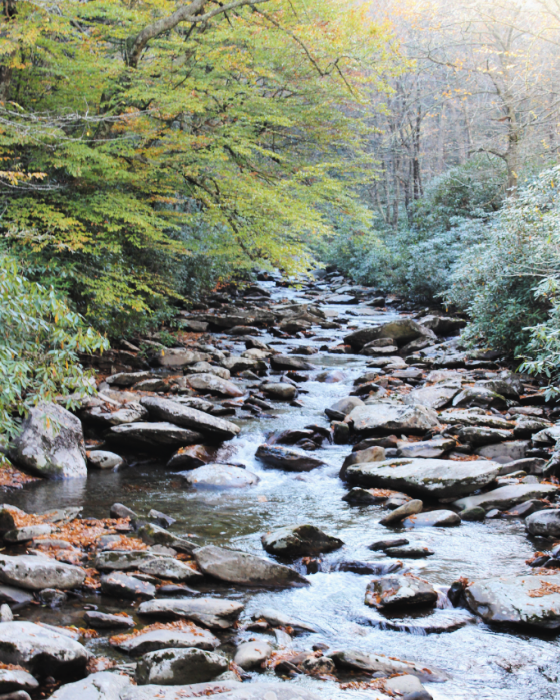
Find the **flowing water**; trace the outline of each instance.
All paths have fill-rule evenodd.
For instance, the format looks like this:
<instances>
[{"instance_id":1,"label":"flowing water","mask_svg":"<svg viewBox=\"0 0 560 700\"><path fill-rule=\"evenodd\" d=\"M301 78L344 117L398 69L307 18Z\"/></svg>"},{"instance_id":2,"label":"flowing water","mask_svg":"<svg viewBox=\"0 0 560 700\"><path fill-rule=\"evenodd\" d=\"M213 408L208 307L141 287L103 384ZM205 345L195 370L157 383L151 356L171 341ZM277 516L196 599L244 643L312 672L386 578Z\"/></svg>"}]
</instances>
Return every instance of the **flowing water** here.
<instances>
[{"instance_id":1,"label":"flowing water","mask_svg":"<svg viewBox=\"0 0 560 700\"><path fill-rule=\"evenodd\" d=\"M354 379L364 371L367 359L363 356L320 353L308 358L318 368L302 386L302 408L277 403L269 418L235 419L242 428L240 436L222 448L222 461L242 463L261 478L256 487L227 491L187 491L177 476L165 469L165 461L139 461L129 468L113 473L92 473L86 481L41 482L9 497L10 502L32 513L65 506L83 505L83 517L107 517L110 505L119 500L144 517L152 507L176 518L173 533L262 555L261 534L284 525L308 522L345 541L344 548L323 557L325 565L352 560L386 562L388 557L366 549L371 542L394 534L378 524L383 511L379 506L354 507L341 500L347 490L337 474L350 446L330 445L314 452L329 465L300 475L264 467L253 455L270 431L301 428L313 423L329 426L323 410L350 392ZM248 615L262 606L273 607L313 625L319 632L292 640L294 649L307 649L320 640L333 649L357 649L415 661L444 670L451 678L444 684L425 684L436 700L452 699L532 700L558 697L559 646L555 636L527 636L492 628L474 619L453 633L422 634L422 624L466 613L447 609L442 595L442 608L409 621L413 631L386 630L363 600L369 576L333 571L308 575L310 587L280 591L235 589L219 584L208 584L200 591L245 601ZM427 545L437 553L428 559L405 562L409 569L444 589L461 575L471 579L527 573L526 559L534 552L520 521L491 520L483 523L463 523L459 528L428 528L407 533L410 543ZM123 603L91 597L59 612L35 607L31 617L55 624L79 623L84 602L93 602L106 612L126 609ZM341 690L336 683L302 676L288 682L304 684L325 698L368 698L368 691ZM350 306L324 307L333 309L357 326L392 320L397 313L371 311L371 307ZM279 341L265 333L260 339L285 352L290 345L333 345L344 332L323 330L312 340ZM275 300L309 301L302 292L269 286ZM322 383L313 378L324 368L342 370L346 378L340 383ZM97 654L109 654L105 638L87 642ZM241 632L240 639L251 639L251 633ZM277 680L270 671L264 679ZM244 350L237 342L235 352ZM226 343L236 344L229 335Z\"/></svg>"}]
</instances>

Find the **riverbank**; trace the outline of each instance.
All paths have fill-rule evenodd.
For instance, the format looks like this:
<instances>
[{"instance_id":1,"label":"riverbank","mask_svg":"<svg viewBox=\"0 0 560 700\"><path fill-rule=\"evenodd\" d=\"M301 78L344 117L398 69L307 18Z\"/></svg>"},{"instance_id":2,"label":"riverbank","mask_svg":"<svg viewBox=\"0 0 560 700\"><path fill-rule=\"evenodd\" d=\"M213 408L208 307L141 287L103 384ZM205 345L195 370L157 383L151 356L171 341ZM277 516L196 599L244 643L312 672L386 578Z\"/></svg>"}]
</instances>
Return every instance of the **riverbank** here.
<instances>
[{"instance_id":1,"label":"riverbank","mask_svg":"<svg viewBox=\"0 0 560 700\"><path fill-rule=\"evenodd\" d=\"M462 320L413 313L370 289L353 286L332 274L294 291L279 279L263 280L236 297L211 295L207 308L183 315L182 345L168 349L155 337L124 345L102 358L98 398L89 400L67 425L66 457L57 462L73 478L33 482L3 499L25 512L4 508L2 581L13 589L1 594L17 618L0 626L20 647L0 660L26 669L38 682L18 686L33 697L74 697L80 687L106 684L96 697L130 698L187 697L219 691L232 698L253 690L259 698L272 691L285 698L389 697L396 690L419 697L551 697L558 647L554 630L560 624L554 550L557 481L553 456L558 426L538 384L497 365L488 356L468 357L456 347ZM75 629L49 630L43 651L29 658L22 651L37 628L21 628L21 622ZM77 686L66 685L75 677L110 668L111 676L90 675ZM164 658L148 654L195 647L212 656L175 651ZM54 644L72 661L57 667L51 650ZM29 434L30 445L45 428L39 416ZM205 688L186 687L202 680L213 684ZM292 530L304 522L320 530ZM502 591L496 577L506 577L508 589ZM391 656L417 666L400 667ZM519 577L536 585L527 592ZM518 603L504 614L509 599Z\"/></svg>"}]
</instances>

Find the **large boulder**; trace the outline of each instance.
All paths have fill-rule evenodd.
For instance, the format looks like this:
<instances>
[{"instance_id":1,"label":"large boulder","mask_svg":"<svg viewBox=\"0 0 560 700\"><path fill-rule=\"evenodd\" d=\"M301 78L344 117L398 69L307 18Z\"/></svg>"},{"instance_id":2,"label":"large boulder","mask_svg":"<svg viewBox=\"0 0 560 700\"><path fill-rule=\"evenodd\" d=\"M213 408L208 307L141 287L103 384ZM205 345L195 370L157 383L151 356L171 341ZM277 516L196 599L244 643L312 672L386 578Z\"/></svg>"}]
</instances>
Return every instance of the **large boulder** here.
<instances>
[{"instance_id":1,"label":"large boulder","mask_svg":"<svg viewBox=\"0 0 560 700\"><path fill-rule=\"evenodd\" d=\"M423 433L439 425L438 417L434 410L421 405L414 405L410 406L385 403L359 406L355 408L346 416L345 421L353 424L354 431L358 433L390 432Z\"/></svg>"},{"instance_id":2,"label":"large boulder","mask_svg":"<svg viewBox=\"0 0 560 700\"><path fill-rule=\"evenodd\" d=\"M438 498L467 495L492 483L500 473L501 465L485 460L459 462L451 460L435 459L397 459L384 460L384 462L354 465L348 468L346 475L347 480L360 486L392 489L422 496L430 496Z\"/></svg>"},{"instance_id":3,"label":"large boulder","mask_svg":"<svg viewBox=\"0 0 560 700\"><path fill-rule=\"evenodd\" d=\"M411 319L400 319L375 327L362 329L355 331L344 338L344 342L356 349L360 349L369 342L382 338L389 338L394 340L396 344L400 347L404 346L416 339L422 337L429 339L437 340L437 337L433 331Z\"/></svg>"},{"instance_id":4,"label":"large boulder","mask_svg":"<svg viewBox=\"0 0 560 700\"><path fill-rule=\"evenodd\" d=\"M166 422L136 422L112 427L105 436L108 442L112 443L129 445L138 448L159 449L163 448L174 449L179 447L203 442L205 438L201 433Z\"/></svg>"},{"instance_id":5,"label":"large boulder","mask_svg":"<svg viewBox=\"0 0 560 700\"><path fill-rule=\"evenodd\" d=\"M215 598L186 598L180 599L153 600L142 603L137 610L140 615L159 618L187 619L212 629L229 629L234 625L244 607L241 603Z\"/></svg>"},{"instance_id":6,"label":"large boulder","mask_svg":"<svg viewBox=\"0 0 560 700\"><path fill-rule=\"evenodd\" d=\"M19 466L42 477L53 479L79 477L87 477L86 455L82 425L79 419L61 406L51 403L42 402L31 409L23 423L21 431L9 453L10 458Z\"/></svg>"},{"instance_id":7,"label":"large boulder","mask_svg":"<svg viewBox=\"0 0 560 700\"><path fill-rule=\"evenodd\" d=\"M516 577L498 577L474 582L465 589L465 598L469 607L486 622L514 624L548 630L556 630L560 628L560 575L546 576L524 575Z\"/></svg>"},{"instance_id":8,"label":"large boulder","mask_svg":"<svg viewBox=\"0 0 560 700\"><path fill-rule=\"evenodd\" d=\"M180 474L184 481L190 486L200 488L212 488L216 489L231 488L242 488L248 486L255 485L259 482L259 478L253 473L245 469L230 464L208 464Z\"/></svg>"},{"instance_id":9,"label":"large boulder","mask_svg":"<svg viewBox=\"0 0 560 700\"><path fill-rule=\"evenodd\" d=\"M195 390L200 392L214 394L219 396L235 398L243 396L244 392L233 382L218 376L212 373L204 373L200 374L192 374L187 377L187 383Z\"/></svg>"},{"instance_id":10,"label":"large boulder","mask_svg":"<svg viewBox=\"0 0 560 700\"><path fill-rule=\"evenodd\" d=\"M292 569L260 557L245 552L230 550L210 545L194 550L194 556L202 572L224 581L235 584L276 588L300 587L309 584L307 579Z\"/></svg>"},{"instance_id":11,"label":"large boulder","mask_svg":"<svg viewBox=\"0 0 560 700\"><path fill-rule=\"evenodd\" d=\"M52 628L41 626L30 622L18 621L0 623L0 661L4 664L12 664L21 666L32 674L40 676L52 676L66 679L73 676L79 676L85 674L85 666L91 655L83 646L66 635L58 633Z\"/></svg>"},{"instance_id":12,"label":"large boulder","mask_svg":"<svg viewBox=\"0 0 560 700\"><path fill-rule=\"evenodd\" d=\"M302 452L277 445L270 445L264 444L259 446L256 452L256 457L268 465L288 471L307 472L312 470L325 464L322 460Z\"/></svg>"},{"instance_id":13,"label":"large boulder","mask_svg":"<svg viewBox=\"0 0 560 700\"><path fill-rule=\"evenodd\" d=\"M536 512L528 516L525 520L527 531L532 535L546 537L560 537L560 509L549 509Z\"/></svg>"},{"instance_id":14,"label":"large boulder","mask_svg":"<svg viewBox=\"0 0 560 700\"><path fill-rule=\"evenodd\" d=\"M488 511L494 508L505 510L531 499L536 499L549 498L555 495L558 490L557 486L549 484L537 484L512 484L506 485L485 493L460 499L454 502L455 507L462 509L477 507L481 507Z\"/></svg>"},{"instance_id":15,"label":"large boulder","mask_svg":"<svg viewBox=\"0 0 560 700\"><path fill-rule=\"evenodd\" d=\"M143 656L137 665L136 674L136 679L140 685L156 683L167 685L176 685L205 682L209 681L228 670L228 659L217 653L194 648L186 649L170 649L151 652Z\"/></svg>"},{"instance_id":16,"label":"large boulder","mask_svg":"<svg viewBox=\"0 0 560 700\"><path fill-rule=\"evenodd\" d=\"M63 563L45 556L39 555L35 556L31 555L10 556L0 553L0 579L2 583L15 586L29 590L38 591L46 588L67 589L72 589L81 585L85 579L86 573L82 568Z\"/></svg>"},{"instance_id":17,"label":"large boulder","mask_svg":"<svg viewBox=\"0 0 560 700\"><path fill-rule=\"evenodd\" d=\"M157 420L167 421L184 428L188 428L223 440L228 440L236 436L240 430L238 426L231 422L185 406L173 400L156 397L142 397L141 404L148 409L150 416Z\"/></svg>"},{"instance_id":18,"label":"large boulder","mask_svg":"<svg viewBox=\"0 0 560 700\"><path fill-rule=\"evenodd\" d=\"M293 557L312 556L333 551L340 548L344 543L339 539L325 533L315 526L307 524L292 526L287 526L266 534L261 537L262 546L268 553L283 557Z\"/></svg>"}]
</instances>

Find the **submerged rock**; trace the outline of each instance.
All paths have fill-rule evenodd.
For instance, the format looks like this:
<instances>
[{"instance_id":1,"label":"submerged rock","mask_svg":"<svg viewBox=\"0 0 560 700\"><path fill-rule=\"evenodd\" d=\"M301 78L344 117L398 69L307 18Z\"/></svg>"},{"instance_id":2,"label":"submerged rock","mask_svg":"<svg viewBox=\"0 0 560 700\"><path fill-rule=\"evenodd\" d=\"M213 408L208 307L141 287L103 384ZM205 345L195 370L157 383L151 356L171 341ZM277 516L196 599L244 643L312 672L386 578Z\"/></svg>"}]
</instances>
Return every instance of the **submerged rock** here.
<instances>
[{"instance_id":1,"label":"submerged rock","mask_svg":"<svg viewBox=\"0 0 560 700\"><path fill-rule=\"evenodd\" d=\"M263 547L268 553L280 556L295 558L305 556L311 556L336 550L345 544L341 540L325 533L315 526L305 524L301 525L284 527L262 536L261 540Z\"/></svg>"},{"instance_id":2,"label":"submerged rock","mask_svg":"<svg viewBox=\"0 0 560 700\"><path fill-rule=\"evenodd\" d=\"M231 465L219 464L208 464L180 474L184 481L190 486L200 488L240 488L255 485L259 482L259 478L253 473L245 469Z\"/></svg>"},{"instance_id":3,"label":"submerged rock","mask_svg":"<svg viewBox=\"0 0 560 700\"><path fill-rule=\"evenodd\" d=\"M493 578L475 582L466 588L464 593L466 601L471 610L487 622L515 624L549 630L556 630L560 628L560 575L547 576L525 575L516 577L505 577Z\"/></svg>"},{"instance_id":4,"label":"submerged rock","mask_svg":"<svg viewBox=\"0 0 560 700\"><path fill-rule=\"evenodd\" d=\"M23 468L43 477L51 479L82 477L87 477L86 455L83 432L81 421L71 413L57 404L42 402L30 410L22 425L21 431L9 453L10 459Z\"/></svg>"},{"instance_id":5,"label":"submerged rock","mask_svg":"<svg viewBox=\"0 0 560 700\"><path fill-rule=\"evenodd\" d=\"M460 462L451 460L421 459L397 459L377 463L356 465L347 468L347 479L351 482L366 487L388 488L421 495L440 498L471 493L493 482L500 472L501 465L485 460Z\"/></svg>"},{"instance_id":6,"label":"submerged rock","mask_svg":"<svg viewBox=\"0 0 560 700\"><path fill-rule=\"evenodd\" d=\"M194 550L194 556L202 572L226 582L250 586L258 586L276 588L298 587L309 584L308 580L292 569L260 557L248 553L226 549L211 545Z\"/></svg>"}]
</instances>

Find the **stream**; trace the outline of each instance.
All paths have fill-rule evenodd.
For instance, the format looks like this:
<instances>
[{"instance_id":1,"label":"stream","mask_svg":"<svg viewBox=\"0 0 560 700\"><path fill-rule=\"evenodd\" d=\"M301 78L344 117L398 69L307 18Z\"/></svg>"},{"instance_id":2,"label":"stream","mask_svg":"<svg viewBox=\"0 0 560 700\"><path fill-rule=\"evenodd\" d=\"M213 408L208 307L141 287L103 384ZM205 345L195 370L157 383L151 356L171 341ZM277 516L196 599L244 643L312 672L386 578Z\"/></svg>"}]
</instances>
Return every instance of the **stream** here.
<instances>
[{"instance_id":1,"label":"stream","mask_svg":"<svg viewBox=\"0 0 560 700\"><path fill-rule=\"evenodd\" d=\"M30 514L68 506L83 506L83 517L107 518L111 504L121 502L144 518L152 507L178 520L169 530L196 542L210 543L262 555L261 534L286 525L309 522L344 541L343 548L322 556L323 572L306 574L311 586L284 590L242 589L217 582L199 585L201 592L243 602L247 606L242 618L267 605L315 626L318 633L292 639L293 649L307 650L320 641L332 650L348 648L416 661L444 671L450 677L446 683L424 683L436 700L532 700L558 697L559 647L556 635L521 634L488 626L475 617L457 631L428 635L413 621L467 615L466 611L452 609L443 594L437 609L408 619L416 629L409 631L386 630L363 599L370 576L331 570L340 561L387 562L385 554L368 550L368 544L395 534L378 523L386 512L380 505L356 506L341 500L349 489L338 476L343 459L350 453L350 445L325 444L313 453L328 465L302 474L268 468L255 457L255 451L270 433L317 424L330 427L323 410L350 393L355 379L363 373L370 358L360 355L320 352L307 358L316 368L300 386L301 407L279 402L262 417L233 417L242 433L221 448L218 461L242 464L261 479L255 487L226 490L188 490L177 476L165 468L166 459L129 456L129 467L116 471L91 472L86 480L40 481L7 496L7 500ZM427 559L403 561L406 567L445 591L460 576L470 580L527 573L526 560L536 552L519 519L495 519L482 522L464 522L458 527L417 529L405 534L412 544L422 544L436 551ZM311 338L278 339L264 330L258 339L284 353L301 344L318 347L339 343L348 329L383 323L399 317L396 311L373 309L362 304L339 305L321 302L321 308L347 323L339 330L320 330ZM103 612L132 611L133 604L90 595L57 609L36 606L21 612L21 618L59 625L82 625L83 604L95 604ZM371 691L342 690L337 682L319 680L302 674L287 682L307 687L326 699L371 697ZM272 294L272 301L309 302L315 298L302 290L274 286L274 282L261 282ZM107 634L84 643L98 655L125 657L107 646ZM317 375L324 370L341 370L344 380L332 383L317 381ZM240 355L244 343L224 333L222 347ZM250 675L263 681L279 681L273 670ZM239 631L235 642L256 637L253 632ZM330 291L326 284L315 285L315 295ZM222 650L230 655L235 647L228 642Z\"/></svg>"}]
</instances>

